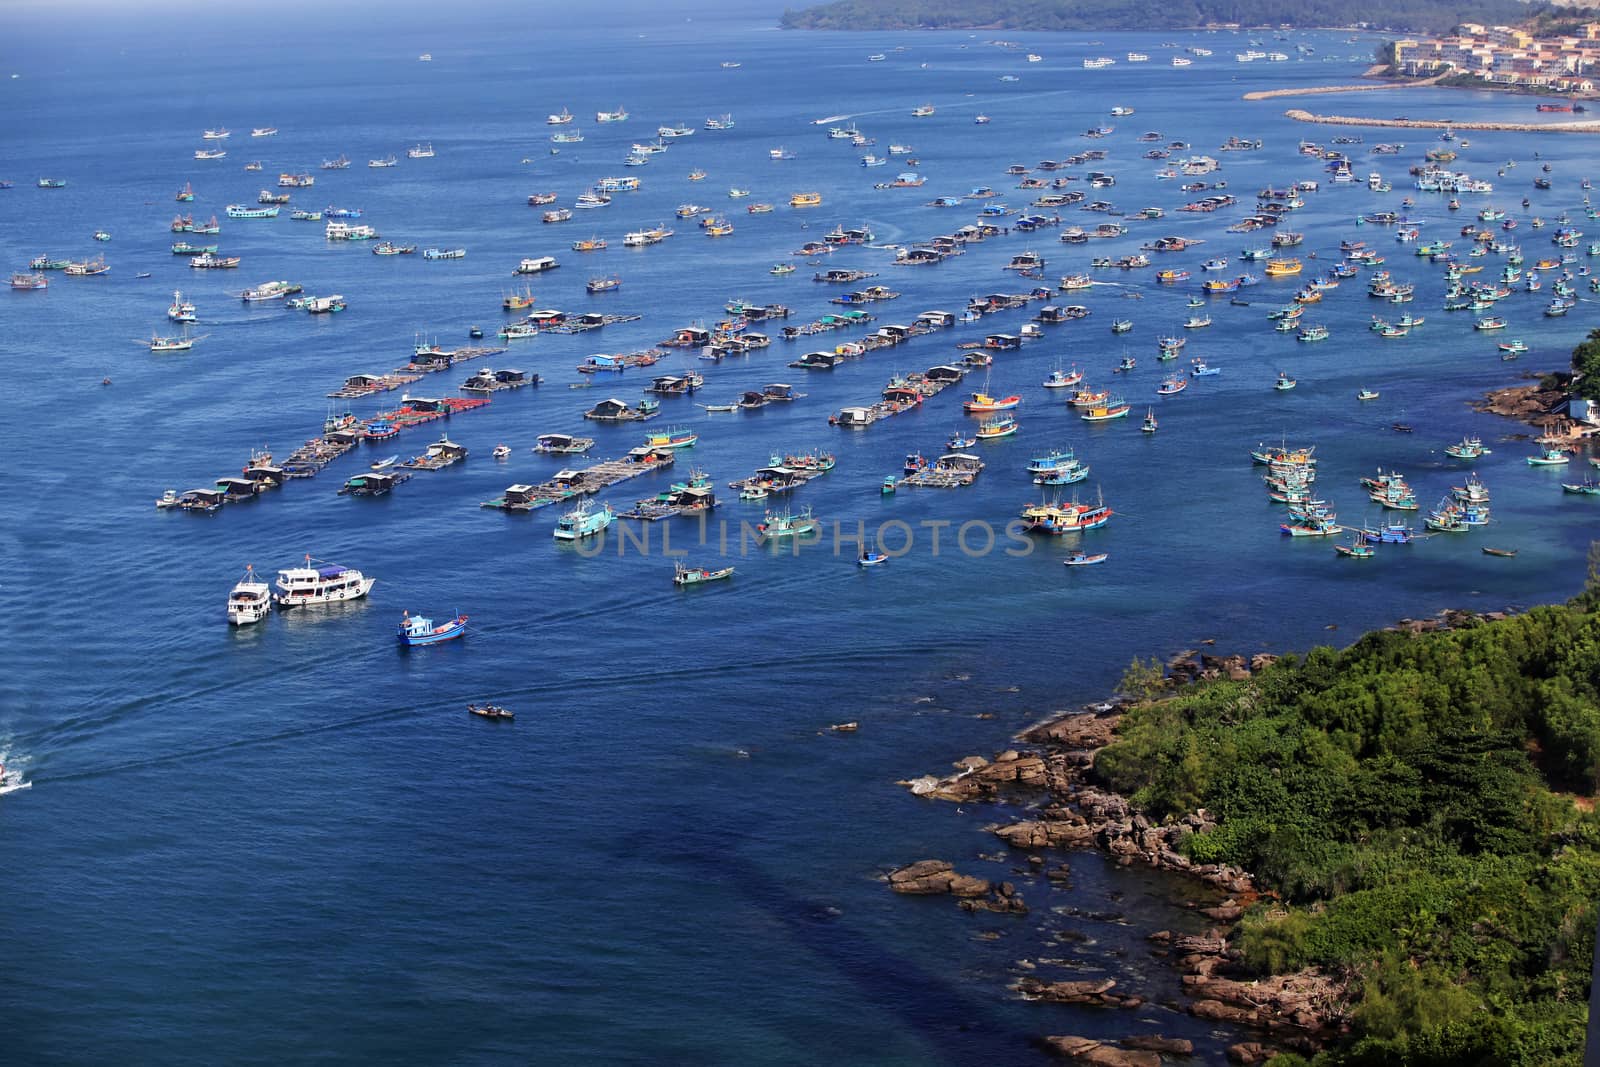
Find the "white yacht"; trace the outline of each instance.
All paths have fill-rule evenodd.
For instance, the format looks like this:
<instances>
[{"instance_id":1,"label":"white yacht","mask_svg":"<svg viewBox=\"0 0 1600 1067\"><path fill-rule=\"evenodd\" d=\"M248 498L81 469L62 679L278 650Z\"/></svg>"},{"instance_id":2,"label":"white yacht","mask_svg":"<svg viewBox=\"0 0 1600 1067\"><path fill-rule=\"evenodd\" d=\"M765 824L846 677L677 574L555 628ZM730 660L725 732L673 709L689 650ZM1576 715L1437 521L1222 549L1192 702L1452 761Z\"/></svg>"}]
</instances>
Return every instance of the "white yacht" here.
<instances>
[{"instance_id":1,"label":"white yacht","mask_svg":"<svg viewBox=\"0 0 1600 1067\"><path fill-rule=\"evenodd\" d=\"M232 625L245 625L258 622L266 617L269 612L271 603L270 586L254 574L253 566L247 565L246 573L230 592L227 602L227 618Z\"/></svg>"},{"instance_id":2,"label":"white yacht","mask_svg":"<svg viewBox=\"0 0 1600 1067\"><path fill-rule=\"evenodd\" d=\"M360 571L335 564L314 560L308 554L303 567L280 570L275 584L276 590L274 598L280 607L292 607L357 599L366 596L375 582L375 578L367 578Z\"/></svg>"}]
</instances>

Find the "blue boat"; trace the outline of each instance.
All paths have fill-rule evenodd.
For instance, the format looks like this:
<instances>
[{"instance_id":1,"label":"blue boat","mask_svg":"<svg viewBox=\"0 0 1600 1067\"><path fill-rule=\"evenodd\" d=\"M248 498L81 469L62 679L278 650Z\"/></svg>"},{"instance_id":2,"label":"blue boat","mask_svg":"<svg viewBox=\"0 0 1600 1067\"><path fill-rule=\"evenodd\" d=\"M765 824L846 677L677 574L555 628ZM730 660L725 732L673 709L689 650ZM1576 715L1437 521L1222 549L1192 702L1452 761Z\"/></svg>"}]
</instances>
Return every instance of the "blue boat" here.
<instances>
[{"instance_id":1,"label":"blue boat","mask_svg":"<svg viewBox=\"0 0 1600 1067\"><path fill-rule=\"evenodd\" d=\"M455 639L464 635L468 615L459 615L451 620L436 625L432 619L420 616L411 616L407 610L397 630L397 637L401 645L407 647L431 645Z\"/></svg>"}]
</instances>

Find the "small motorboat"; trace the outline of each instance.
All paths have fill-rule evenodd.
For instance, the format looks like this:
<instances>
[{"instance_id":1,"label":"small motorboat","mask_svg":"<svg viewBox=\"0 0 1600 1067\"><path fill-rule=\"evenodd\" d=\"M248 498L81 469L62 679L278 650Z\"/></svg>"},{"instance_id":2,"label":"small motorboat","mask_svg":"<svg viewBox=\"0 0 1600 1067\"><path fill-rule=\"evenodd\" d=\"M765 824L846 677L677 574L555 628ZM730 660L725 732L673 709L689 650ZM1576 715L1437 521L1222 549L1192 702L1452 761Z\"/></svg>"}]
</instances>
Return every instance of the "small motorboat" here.
<instances>
[{"instance_id":1,"label":"small motorboat","mask_svg":"<svg viewBox=\"0 0 1600 1067\"><path fill-rule=\"evenodd\" d=\"M502 443L496 446L492 452L493 457L497 459L504 459L509 457L512 451L510 447Z\"/></svg>"},{"instance_id":2,"label":"small motorboat","mask_svg":"<svg viewBox=\"0 0 1600 1067\"><path fill-rule=\"evenodd\" d=\"M881 565L887 562L888 556L880 552L871 552L863 551L857 562L858 566L863 568Z\"/></svg>"},{"instance_id":3,"label":"small motorboat","mask_svg":"<svg viewBox=\"0 0 1600 1067\"><path fill-rule=\"evenodd\" d=\"M1357 392L1357 401L1367 401L1377 399L1380 394L1376 391L1364 388Z\"/></svg>"},{"instance_id":4,"label":"small motorboat","mask_svg":"<svg viewBox=\"0 0 1600 1067\"><path fill-rule=\"evenodd\" d=\"M1484 546L1481 550L1484 554L1498 557L1507 558L1516 557L1518 550L1514 549L1507 549Z\"/></svg>"},{"instance_id":5,"label":"small motorboat","mask_svg":"<svg viewBox=\"0 0 1600 1067\"><path fill-rule=\"evenodd\" d=\"M971 437L964 436L962 432L958 430L951 436L947 442L947 447L952 450L958 450L973 447L976 443L976 439Z\"/></svg>"},{"instance_id":6,"label":"small motorboat","mask_svg":"<svg viewBox=\"0 0 1600 1067\"><path fill-rule=\"evenodd\" d=\"M490 704L479 705L475 704L470 704L466 707L470 714L488 719L499 720L513 720L515 716L511 710L501 706Z\"/></svg>"},{"instance_id":7,"label":"small motorboat","mask_svg":"<svg viewBox=\"0 0 1600 1067\"><path fill-rule=\"evenodd\" d=\"M895 476L891 475L885 477L881 486L881 495L892 495L896 492L898 483Z\"/></svg>"},{"instance_id":8,"label":"small motorboat","mask_svg":"<svg viewBox=\"0 0 1600 1067\"><path fill-rule=\"evenodd\" d=\"M377 471L385 470L393 466L398 462L400 458L398 454L394 454L376 461L370 465L370 469Z\"/></svg>"},{"instance_id":9,"label":"small motorboat","mask_svg":"<svg viewBox=\"0 0 1600 1067\"><path fill-rule=\"evenodd\" d=\"M1067 557L1063 562L1065 566L1083 566L1103 563L1108 557L1108 553L1098 553L1090 554L1079 551Z\"/></svg>"}]
</instances>

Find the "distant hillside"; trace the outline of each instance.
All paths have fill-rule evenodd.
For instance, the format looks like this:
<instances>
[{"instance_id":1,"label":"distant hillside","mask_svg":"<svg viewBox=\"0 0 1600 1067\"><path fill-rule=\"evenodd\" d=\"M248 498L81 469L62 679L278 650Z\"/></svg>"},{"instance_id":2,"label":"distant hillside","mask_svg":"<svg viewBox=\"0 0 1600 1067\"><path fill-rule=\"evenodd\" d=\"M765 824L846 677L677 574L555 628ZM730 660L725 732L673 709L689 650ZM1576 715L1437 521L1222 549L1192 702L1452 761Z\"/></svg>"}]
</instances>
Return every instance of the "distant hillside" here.
<instances>
[{"instance_id":1,"label":"distant hillside","mask_svg":"<svg viewBox=\"0 0 1600 1067\"><path fill-rule=\"evenodd\" d=\"M1175 0L1160 5L1145 0L838 0L832 3L783 13L782 28L847 30L974 29L1051 31L1169 29L1221 24L1277 27L1290 17L1295 26L1349 26L1359 20L1375 28L1423 32L1443 32L1460 22L1517 23L1529 17L1533 10L1520 0L1380 0L1358 5L1342 0L1306 0L1288 7L1277 0Z\"/></svg>"}]
</instances>

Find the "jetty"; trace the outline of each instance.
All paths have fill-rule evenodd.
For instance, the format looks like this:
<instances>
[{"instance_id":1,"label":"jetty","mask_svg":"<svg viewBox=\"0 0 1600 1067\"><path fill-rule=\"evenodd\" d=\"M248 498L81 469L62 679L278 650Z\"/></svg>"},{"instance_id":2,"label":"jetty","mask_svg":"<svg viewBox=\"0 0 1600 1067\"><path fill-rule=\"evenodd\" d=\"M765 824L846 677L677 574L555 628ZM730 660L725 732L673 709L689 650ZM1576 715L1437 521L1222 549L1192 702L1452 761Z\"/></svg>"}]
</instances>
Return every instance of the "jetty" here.
<instances>
[{"instance_id":1,"label":"jetty","mask_svg":"<svg viewBox=\"0 0 1600 1067\"><path fill-rule=\"evenodd\" d=\"M1391 119L1336 115L1319 115L1300 109L1289 109L1284 113L1286 117L1299 122L1334 125L1347 125L1418 129L1436 129L1525 132L1530 133L1600 133L1600 120L1587 120L1551 123L1519 123L1397 118Z\"/></svg>"},{"instance_id":2,"label":"jetty","mask_svg":"<svg viewBox=\"0 0 1600 1067\"><path fill-rule=\"evenodd\" d=\"M611 486L673 465L676 457L671 449L659 449L644 446L634 449L621 458L603 461L585 469L563 469L546 481L536 484L510 486L498 499L482 502L482 507L511 511L532 511L560 502L597 493Z\"/></svg>"}]
</instances>

